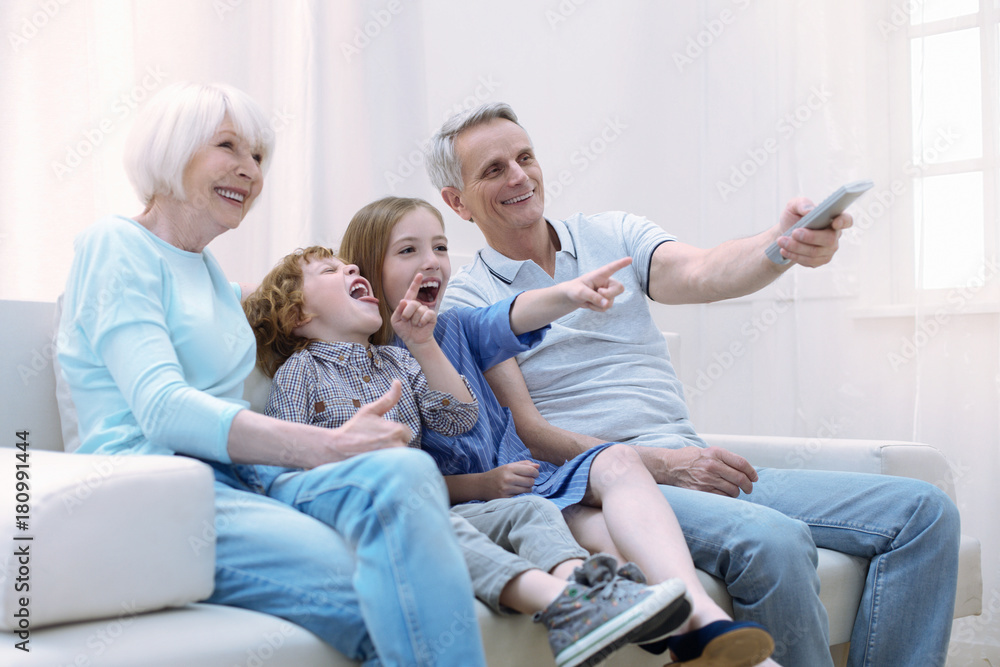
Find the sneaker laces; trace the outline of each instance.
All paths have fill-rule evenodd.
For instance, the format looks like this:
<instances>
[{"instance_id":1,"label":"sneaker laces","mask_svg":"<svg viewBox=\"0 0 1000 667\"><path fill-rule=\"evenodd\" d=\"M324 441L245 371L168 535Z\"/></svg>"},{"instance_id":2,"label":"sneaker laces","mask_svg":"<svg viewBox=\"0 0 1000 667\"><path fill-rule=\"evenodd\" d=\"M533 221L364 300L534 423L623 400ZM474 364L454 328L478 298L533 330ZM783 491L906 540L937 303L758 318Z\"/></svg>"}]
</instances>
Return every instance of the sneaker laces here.
<instances>
[{"instance_id":1,"label":"sneaker laces","mask_svg":"<svg viewBox=\"0 0 1000 667\"><path fill-rule=\"evenodd\" d=\"M611 555L599 553L591 556L575 569L572 576L575 582L590 589L586 597L606 599L613 602L622 601L629 597L641 596L644 592L638 588L645 589L646 578L636 564L629 562L616 571L617 561Z\"/></svg>"}]
</instances>

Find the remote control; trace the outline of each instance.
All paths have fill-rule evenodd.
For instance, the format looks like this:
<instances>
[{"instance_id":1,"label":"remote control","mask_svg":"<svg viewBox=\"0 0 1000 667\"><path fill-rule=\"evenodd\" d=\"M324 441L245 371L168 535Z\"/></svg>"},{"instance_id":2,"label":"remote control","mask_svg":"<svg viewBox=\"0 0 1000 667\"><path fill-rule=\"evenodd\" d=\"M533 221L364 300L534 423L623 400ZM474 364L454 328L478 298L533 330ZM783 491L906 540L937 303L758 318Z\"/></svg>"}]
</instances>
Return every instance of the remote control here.
<instances>
[{"instance_id":1,"label":"remote control","mask_svg":"<svg viewBox=\"0 0 1000 667\"><path fill-rule=\"evenodd\" d=\"M782 235L789 237L794 230L803 227L807 227L811 229L824 229L829 227L834 219L846 210L846 208L865 192L873 187L874 183L870 180L859 180L847 184L841 187L803 217ZM765 251L768 258L776 264L783 265L791 261L781 255L779 247L775 241Z\"/></svg>"}]
</instances>

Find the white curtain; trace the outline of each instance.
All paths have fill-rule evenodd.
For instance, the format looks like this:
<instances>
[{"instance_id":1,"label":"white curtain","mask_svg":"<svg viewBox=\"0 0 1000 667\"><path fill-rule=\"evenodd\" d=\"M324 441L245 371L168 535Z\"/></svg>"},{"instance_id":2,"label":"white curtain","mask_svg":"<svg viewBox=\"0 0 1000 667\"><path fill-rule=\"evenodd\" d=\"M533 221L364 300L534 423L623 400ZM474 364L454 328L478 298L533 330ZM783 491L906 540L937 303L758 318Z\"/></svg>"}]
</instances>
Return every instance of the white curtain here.
<instances>
[{"instance_id":1,"label":"white curtain","mask_svg":"<svg viewBox=\"0 0 1000 667\"><path fill-rule=\"evenodd\" d=\"M702 210L691 238L704 246L759 229L789 197L801 194L818 201L846 181L870 177L877 185L853 208L857 226L844 236L836 262L818 271L797 269L757 295L715 305L657 309L664 327L682 331L682 373L697 426L704 431L793 434L810 438L811 448L791 454L790 465L808 467L809 455L835 436L928 442L945 452L951 467L939 474L956 482L964 532L978 537L983 544L984 615L955 623L950 664L996 664L1000 659L1000 535L994 515L1000 500L995 481L1000 469L1000 296L998 289L998 141L997 2L798 2L755 3L744 15L734 11L732 21L713 43L704 33L731 3L702 3L694 38L709 44L695 65L703 78L698 197Z\"/></svg>"},{"instance_id":2,"label":"white curtain","mask_svg":"<svg viewBox=\"0 0 1000 667\"><path fill-rule=\"evenodd\" d=\"M138 104L160 87L175 80L227 81L251 93L270 113L279 144L262 197L239 231L222 236L212 246L232 280L255 281L279 256L304 243L336 244L353 211L373 198L392 193L441 201L426 180L419 148L442 120L453 111L486 100L510 101L533 137L545 174L549 215L620 209L646 215L688 243L707 246L770 226L786 200L802 194L817 201L849 179L872 178L877 186L854 208L859 225L846 236L834 264L815 271L797 268L760 294L716 305L654 308L661 327L682 333L680 371L700 431L808 436L820 447L828 437L855 437L926 441L942 449L952 463L965 531L983 540L985 616L959 621L953 637L971 650L1000 651L1000 532L992 515L1000 501L995 480L1000 471L1000 294L997 264L997 0L703 0L692 3L511 0L505 3L314 0L18 0L0 5L0 142L0 272L0 299L55 299L67 275L74 235L101 215L139 211L120 166L121 148ZM961 29L975 11L980 19L981 130L973 133L967 116L950 117L942 100L940 52L958 52L943 40L919 42L918 23ZM982 176L979 205L942 207L940 192L965 187L963 179L930 181L978 158ZM476 228L447 214L453 261L460 265L483 243ZM948 277L937 260L952 244L962 249ZM979 230L979 251L968 244Z\"/></svg>"}]
</instances>

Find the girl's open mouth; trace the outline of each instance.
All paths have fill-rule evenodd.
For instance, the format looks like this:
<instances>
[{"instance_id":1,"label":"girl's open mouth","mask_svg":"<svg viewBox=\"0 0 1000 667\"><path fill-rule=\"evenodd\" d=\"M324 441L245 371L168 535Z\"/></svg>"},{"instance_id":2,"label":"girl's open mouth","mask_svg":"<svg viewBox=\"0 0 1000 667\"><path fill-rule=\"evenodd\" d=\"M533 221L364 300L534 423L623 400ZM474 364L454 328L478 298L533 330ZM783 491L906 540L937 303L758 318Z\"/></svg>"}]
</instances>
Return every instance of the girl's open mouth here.
<instances>
[{"instance_id":1,"label":"girl's open mouth","mask_svg":"<svg viewBox=\"0 0 1000 667\"><path fill-rule=\"evenodd\" d=\"M417 295L417 300L426 305L431 305L435 303L440 290L440 281L435 279L422 283Z\"/></svg>"}]
</instances>

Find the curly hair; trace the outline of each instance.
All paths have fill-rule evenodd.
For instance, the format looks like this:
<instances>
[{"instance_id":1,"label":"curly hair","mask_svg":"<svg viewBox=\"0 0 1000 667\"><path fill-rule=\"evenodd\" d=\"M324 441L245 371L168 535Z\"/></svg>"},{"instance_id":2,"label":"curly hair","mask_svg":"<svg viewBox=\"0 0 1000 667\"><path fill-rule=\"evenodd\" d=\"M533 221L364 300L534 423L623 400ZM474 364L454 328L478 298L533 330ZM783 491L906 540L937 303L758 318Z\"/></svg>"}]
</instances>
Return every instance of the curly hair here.
<instances>
[{"instance_id":1,"label":"curly hair","mask_svg":"<svg viewBox=\"0 0 1000 667\"><path fill-rule=\"evenodd\" d=\"M298 249L281 259L264 278L259 286L243 301L243 308L255 336L257 347L257 363L268 377L273 377L277 370L291 355L307 346L310 340L292 333L307 315L303 309L304 302L302 265L313 260L321 260L336 257L335 251L323 246L311 246Z\"/></svg>"}]
</instances>

